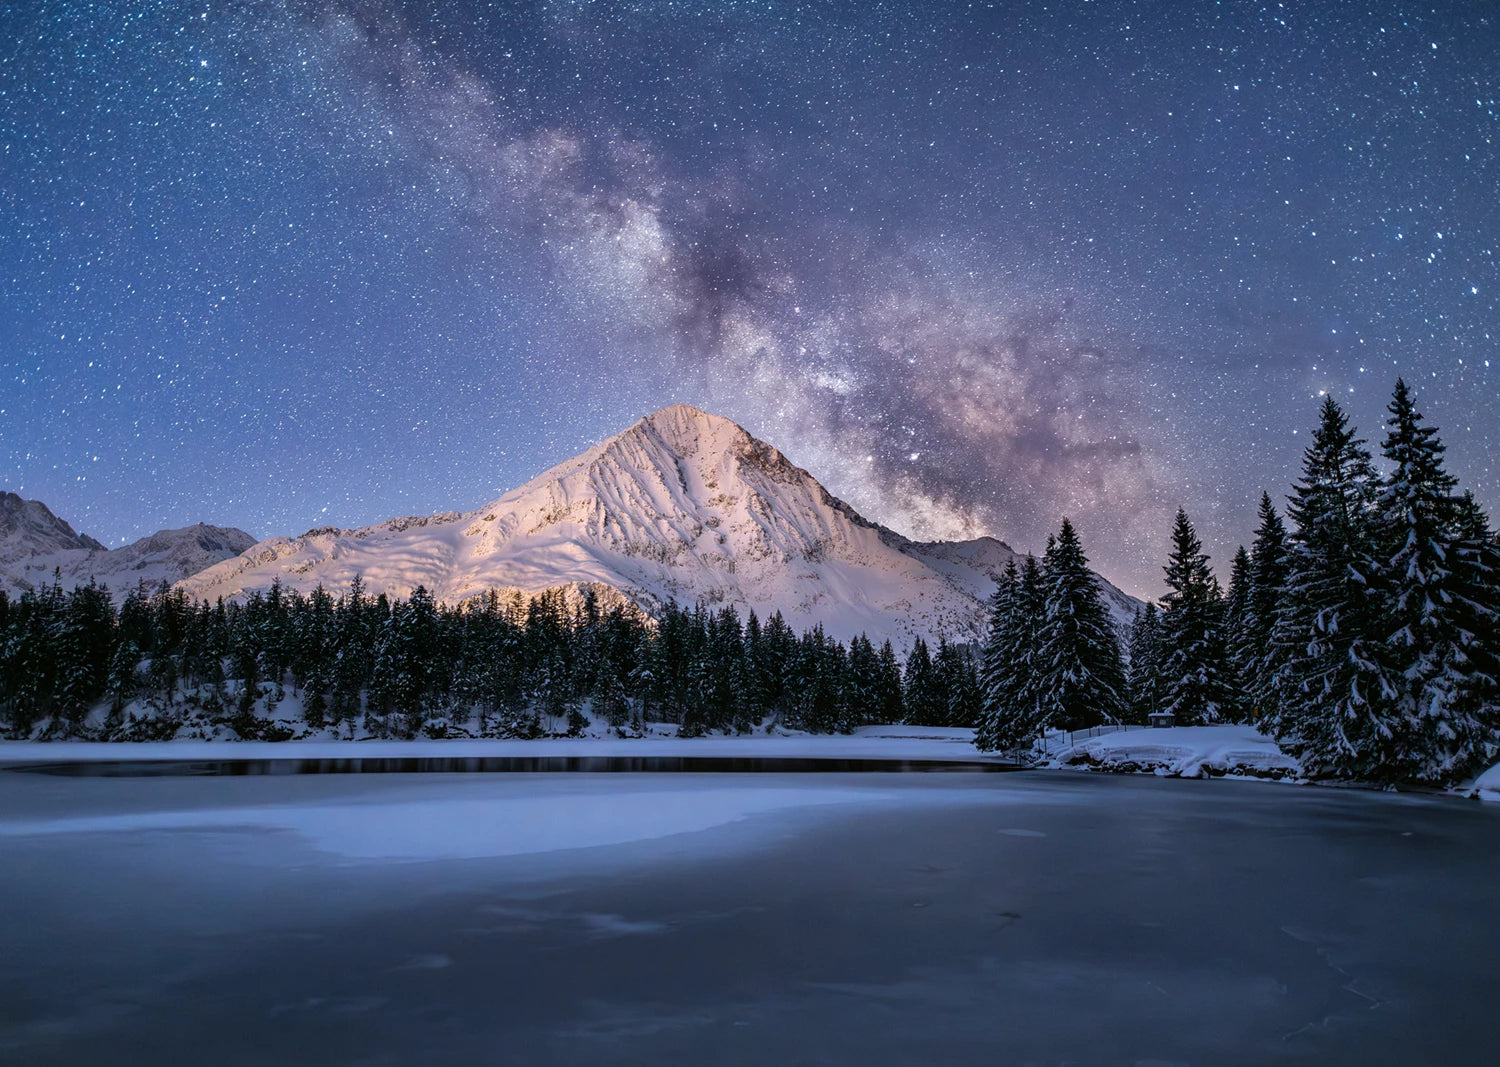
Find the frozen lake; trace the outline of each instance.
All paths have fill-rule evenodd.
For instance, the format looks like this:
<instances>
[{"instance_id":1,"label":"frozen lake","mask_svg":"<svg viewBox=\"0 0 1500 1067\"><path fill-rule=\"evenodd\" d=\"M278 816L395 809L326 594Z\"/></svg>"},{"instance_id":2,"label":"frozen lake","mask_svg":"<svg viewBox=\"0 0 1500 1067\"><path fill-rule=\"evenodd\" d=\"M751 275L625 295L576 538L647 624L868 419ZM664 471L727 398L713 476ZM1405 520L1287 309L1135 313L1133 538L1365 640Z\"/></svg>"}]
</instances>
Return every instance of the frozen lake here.
<instances>
[{"instance_id":1,"label":"frozen lake","mask_svg":"<svg viewBox=\"0 0 1500 1067\"><path fill-rule=\"evenodd\" d=\"M0 770L0 1061L31 1064L457 1064L1408 1063L1489 1062L1500 1043L1500 918L1500 812L1464 801L1264 784L1033 773L857 774L353 774L76 778Z\"/></svg>"}]
</instances>

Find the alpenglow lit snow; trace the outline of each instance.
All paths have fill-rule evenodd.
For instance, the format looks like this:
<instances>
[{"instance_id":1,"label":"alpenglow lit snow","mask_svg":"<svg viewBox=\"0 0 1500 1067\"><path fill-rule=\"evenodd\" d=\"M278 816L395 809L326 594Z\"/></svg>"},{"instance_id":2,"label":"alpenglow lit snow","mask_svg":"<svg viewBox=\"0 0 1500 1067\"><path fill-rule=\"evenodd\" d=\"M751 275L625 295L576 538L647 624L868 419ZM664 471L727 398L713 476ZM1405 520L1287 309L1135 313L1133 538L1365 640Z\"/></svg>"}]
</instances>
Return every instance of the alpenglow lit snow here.
<instances>
[{"instance_id":1,"label":"alpenglow lit snow","mask_svg":"<svg viewBox=\"0 0 1500 1067\"><path fill-rule=\"evenodd\" d=\"M930 544L913 542L860 516L777 450L728 420L679 404L665 409L484 506L467 512L398 518L358 530L317 529L298 537L274 537L181 583L193 598L237 597L279 581L306 593L319 584L337 594L359 574L367 592L405 597L420 584L442 602L458 603L495 589L532 595L556 587L610 589L649 610L663 603L729 605L766 616L779 609L795 629L821 623L831 636L845 641L862 632L907 648L915 636L976 640L980 636L995 575L1015 553L996 539ZM1114 618L1127 619L1135 602L1103 582Z\"/></svg>"}]
</instances>

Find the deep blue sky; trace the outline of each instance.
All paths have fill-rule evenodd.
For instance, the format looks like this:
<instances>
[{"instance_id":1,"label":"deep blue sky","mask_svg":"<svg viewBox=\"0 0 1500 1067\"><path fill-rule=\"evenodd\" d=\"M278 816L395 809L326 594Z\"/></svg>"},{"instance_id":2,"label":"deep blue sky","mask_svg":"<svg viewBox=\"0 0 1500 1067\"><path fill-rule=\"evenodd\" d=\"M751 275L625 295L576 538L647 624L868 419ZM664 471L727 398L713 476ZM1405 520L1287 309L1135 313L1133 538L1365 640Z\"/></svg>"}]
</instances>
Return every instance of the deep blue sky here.
<instances>
[{"instance_id":1,"label":"deep blue sky","mask_svg":"<svg viewBox=\"0 0 1500 1067\"><path fill-rule=\"evenodd\" d=\"M659 407L682 400L731 417L773 442L869 516L922 537L989 532L1031 550L1069 513L1098 567L1136 593L1157 593L1172 510L1186 505L1220 564L1249 533L1260 489L1287 492L1323 390L1334 393L1373 443L1395 375L1412 380L1461 480L1495 511L1500 270L1500 15L1490 3L846 3L28 3L0 4L0 481L110 544L203 519L265 535L478 505Z\"/></svg>"}]
</instances>

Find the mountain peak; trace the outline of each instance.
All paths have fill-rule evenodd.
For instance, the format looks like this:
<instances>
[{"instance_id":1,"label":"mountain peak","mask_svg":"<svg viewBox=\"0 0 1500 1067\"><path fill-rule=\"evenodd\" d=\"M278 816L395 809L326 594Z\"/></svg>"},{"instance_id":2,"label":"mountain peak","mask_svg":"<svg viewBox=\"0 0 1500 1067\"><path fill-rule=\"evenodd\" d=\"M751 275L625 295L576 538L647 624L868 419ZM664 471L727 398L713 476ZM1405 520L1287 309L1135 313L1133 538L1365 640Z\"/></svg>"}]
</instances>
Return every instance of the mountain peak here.
<instances>
[{"instance_id":1,"label":"mountain peak","mask_svg":"<svg viewBox=\"0 0 1500 1067\"><path fill-rule=\"evenodd\" d=\"M57 516L42 502L33 500L29 501L10 491L0 491L0 540L14 543L11 547L18 552L31 553L64 550L103 550L105 546L93 538L76 532L69 523Z\"/></svg>"},{"instance_id":2,"label":"mountain peak","mask_svg":"<svg viewBox=\"0 0 1500 1067\"><path fill-rule=\"evenodd\" d=\"M192 599L242 596L279 580L287 589L344 589L358 575L367 590L405 598L420 584L441 601L455 605L494 590L531 596L548 589L609 591L647 610L671 602L780 613L796 629L818 624L843 641L863 632L903 648L916 636L980 639L995 578L1011 553L997 541L930 547L914 543L864 519L788 458L728 419L679 403L647 415L626 429L475 510L395 519L358 530L319 530L299 538L272 538L181 583Z\"/></svg>"},{"instance_id":3,"label":"mountain peak","mask_svg":"<svg viewBox=\"0 0 1500 1067\"><path fill-rule=\"evenodd\" d=\"M653 433L680 456L704 450L719 450L751 439L751 435L742 427L728 419L685 404L676 404L661 409L643 418L632 427L632 431Z\"/></svg>"},{"instance_id":4,"label":"mountain peak","mask_svg":"<svg viewBox=\"0 0 1500 1067\"><path fill-rule=\"evenodd\" d=\"M172 583L249 549L257 540L241 530L201 524L177 530L163 530L113 551L89 536L76 533L71 526L39 501L26 501L13 493L0 491L0 588L20 592L60 580L65 590L93 579L122 592L144 581L151 587L164 580Z\"/></svg>"}]
</instances>

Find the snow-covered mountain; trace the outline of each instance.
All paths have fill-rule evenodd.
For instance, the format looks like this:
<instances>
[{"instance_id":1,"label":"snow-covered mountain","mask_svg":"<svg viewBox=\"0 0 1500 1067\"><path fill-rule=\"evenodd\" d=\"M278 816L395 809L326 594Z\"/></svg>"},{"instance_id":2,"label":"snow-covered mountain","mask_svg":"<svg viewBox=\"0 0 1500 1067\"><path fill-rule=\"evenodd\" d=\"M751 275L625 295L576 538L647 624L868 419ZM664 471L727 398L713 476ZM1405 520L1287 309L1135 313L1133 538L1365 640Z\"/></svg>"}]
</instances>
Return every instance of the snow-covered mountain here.
<instances>
[{"instance_id":1,"label":"snow-covered mountain","mask_svg":"<svg viewBox=\"0 0 1500 1067\"><path fill-rule=\"evenodd\" d=\"M59 570L63 587L69 589L92 579L111 588L117 597L143 580L152 587L164 580L172 584L223 560L232 558L255 544L255 538L241 530L200 524L182 529L161 531L112 551L88 535L80 535L39 501L26 501L13 493L0 491L0 588L15 593L50 584Z\"/></svg>"},{"instance_id":2,"label":"snow-covered mountain","mask_svg":"<svg viewBox=\"0 0 1500 1067\"><path fill-rule=\"evenodd\" d=\"M862 632L907 648L915 635L970 640L980 637L995 576L1014 552L994 539L934 544L913 542L862 517L772 447L729 421L680 404L663 410L484 506L467 512L399 518L356 530L318 528L298 537L273 537L180 583L194 599L235 598L280 580L283 586L308 591L319 584L337 593L359 574L368 592L404 596L422 584L442 602L457 603L494 589L534 594L550 588L591 586L613 590L648 609L666 602L724 604L766 615L779 608L794 629L821 623L832 636L846 640ZM1136 603L1104 582L1116 618L1126 619Z\"/></svg>"}]
</instances>

